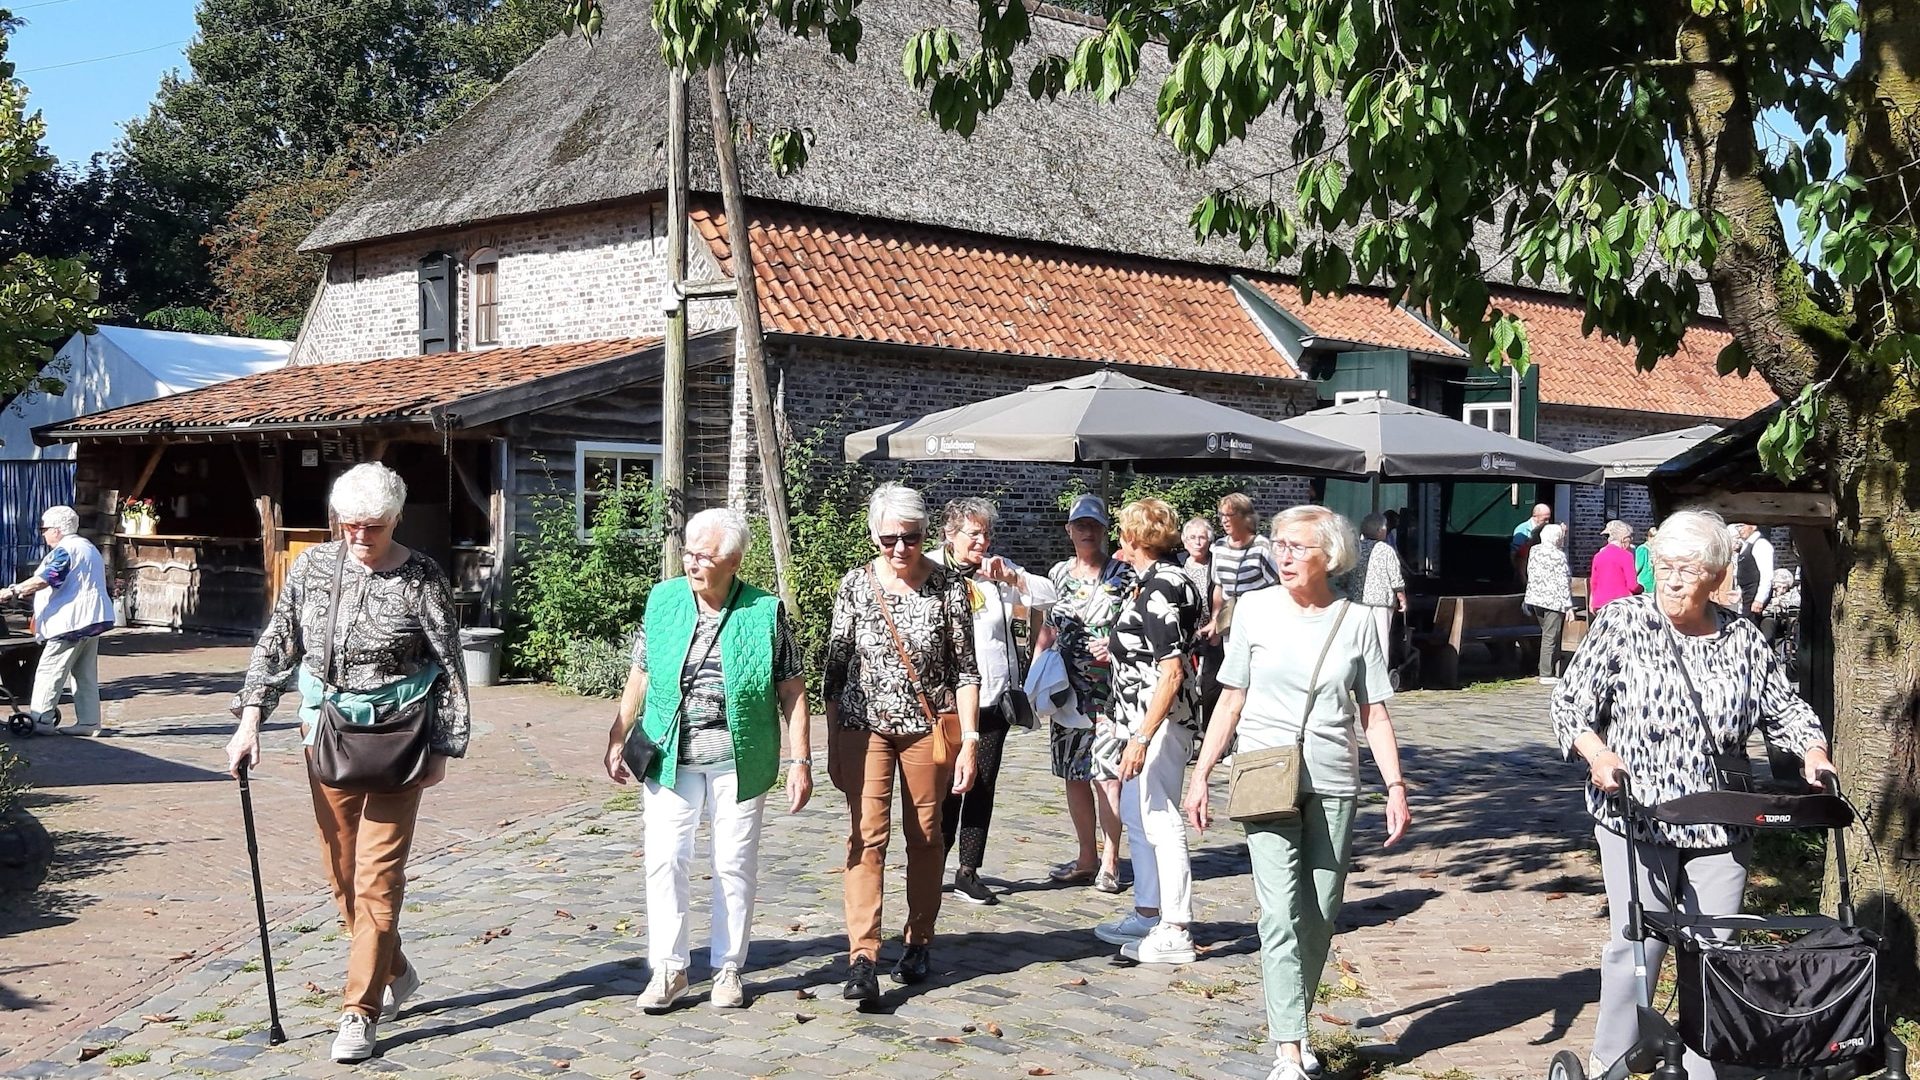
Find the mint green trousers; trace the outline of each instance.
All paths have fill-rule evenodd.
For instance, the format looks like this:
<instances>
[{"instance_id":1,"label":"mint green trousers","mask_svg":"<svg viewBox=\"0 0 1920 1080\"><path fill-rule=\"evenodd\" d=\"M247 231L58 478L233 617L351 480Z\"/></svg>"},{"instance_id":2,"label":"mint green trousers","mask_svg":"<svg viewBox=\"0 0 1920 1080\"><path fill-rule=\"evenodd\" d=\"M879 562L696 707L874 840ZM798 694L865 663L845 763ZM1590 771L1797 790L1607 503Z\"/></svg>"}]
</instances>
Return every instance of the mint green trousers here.
<instances>
[{"instance_id":1,"label":"mint green trousers","mask_svg":"<svg viewBox=\"0 0 1920 1080\"><path fill-rule=\"evenodd\" d=\"M1297 819L1280 823L1247 823L1245 827L1257 903L1263 982L1270 1041L1304 1041L1308 1034L1308 1018L1328 956L1351 856L1356 798L1306 795Z\"/></svg>"}]
</instances>

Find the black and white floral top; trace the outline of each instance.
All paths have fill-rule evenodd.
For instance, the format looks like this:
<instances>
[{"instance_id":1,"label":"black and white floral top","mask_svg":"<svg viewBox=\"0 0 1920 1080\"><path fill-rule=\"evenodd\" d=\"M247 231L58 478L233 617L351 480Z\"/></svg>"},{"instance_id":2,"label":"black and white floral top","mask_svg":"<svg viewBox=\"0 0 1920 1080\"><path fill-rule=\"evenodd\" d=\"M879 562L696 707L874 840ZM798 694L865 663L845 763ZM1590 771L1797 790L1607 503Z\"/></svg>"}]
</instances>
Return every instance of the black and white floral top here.
<instances>
[{"instance_id":1,"label":"black and white floral top","mask_svg":"<svg viewBox=\"0 0 1920 1080\"><path fill-rule=\"evenodd\" d=\"M1183 569L1163 559L1137 575L1134 585L1122 606L1109 640L1113 675L1113 693L1109 706L1109 718L1129 735L1143 724L1162 676L1159 665L1168 659L1186 655L1201 623L1199 593ZM1166 723L1195 727L1200 719L1198 679L1184 678L1166 717Z\"/></svg>"},{"instance_id":2,"label":"black and white floral top","mask_svg":"<svg viewBox=\"0 0 1920 1080\"><path fill-rule=\"evenodd\" d=\"M1397 593L1407 588L1399 553L1390 545L1368 538L1362 538L1354 568L1342 577L1338 589L1353 602L1364 606L1393 608L1398 606Z\"/></svg>"},{"instance_id":3,"label":"black and white floral top","mask_svg":"<svg viewBox=\"0 0 1920 1080\"><path fill-rule=\"evenodd\" d=\"M839 704L841 726L888 734L920 734L932 728L877 605L884 600L934 713L955 711L959 686L981 684L974 650L972 610L966 578L936 563L921 586L905 597L875 590L875 577L866 563L843 576L835 601L825 662L823 696L827 702Z\"/></svg>"},{"instance_id":4,"label":"black and white floral top","mask_svg":"<svg viewBox=\"0 0 1920 1080\"><path fill-rule=\"evenodd\" d=\"M1564 753L1572 757L1574 740L1592 730L1624 761L1637 801L1652 804L1713 788L1712 755L1744 748L1753 730L1762 729L1774 744L1796 754L1827 744L1813 710L1793 692L1776 657L1751 622L1718 607L1719 631L1695 637L1676 632L1652 595L1624 597L1602 607L1556 689L1550 706L1555 735ZM1690 849L1721 849L1744 839L1746 830L1657 824L1639 827L1635 838ZM1617 833L1623 826L1602 791L1587 784L1587 808L1600 825ZM1707 719L1705 731L1695 712L1687 677L1699 694ZM1672 647L1676 644L1687 666L1683 676Z\"/></svg>"},{"instance_id":5,"label":"black and white floral top","mask_svg":"<svg viewBox=\"0 0 1920 1080\"><path fill-rule=\"evenodd\" d=\"M1526 584L1523 602L1532 608L1550 611L1570 611L1573 607L1568 559L1564 550L1557 545L1543 542L1532 545L1529 551L1526 564Z\"/></svg>"},{"instance_id":6,"label":"black and white floral top","mask_svg":"<svg viewBox=\"0 0 1920 1080\"><path fill-rule=\"evenodd\" d=\"M468 692L458 641L458 623L447 576L434 560L414 550L399 568L375 572L349 556L341 563L339 540L305 550L293 562L262 637L253 651L242 687L230 704L236 716L244 707L257 706L269 714L293 682L301 665L338 689L365 693L420 673L427 664L437 664L442 671L433 688L438 697L432 740L432 753L458 758L466 752L470 726ZM321 669L325 622L330 614L336 617L331 675ZM342 570L339 611L328 612L335 567Z\"/></svg>"}]
</instances>

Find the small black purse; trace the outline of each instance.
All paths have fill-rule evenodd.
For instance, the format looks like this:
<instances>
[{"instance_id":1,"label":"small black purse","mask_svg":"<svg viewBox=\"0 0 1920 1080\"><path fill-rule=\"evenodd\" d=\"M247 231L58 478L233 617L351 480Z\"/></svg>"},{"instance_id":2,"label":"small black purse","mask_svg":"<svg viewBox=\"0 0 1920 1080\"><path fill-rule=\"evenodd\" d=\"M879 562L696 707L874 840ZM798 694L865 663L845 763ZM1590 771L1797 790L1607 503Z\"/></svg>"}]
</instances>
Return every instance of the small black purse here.
<instances>
[{"instance_id":1,"label":"small black purse","mask_svg":"<svg viewBox=\"0 0 1920 1080\"><path fill-rule=\"evenodd\" d=\"M643 729L644 702L640 716L636 716L623 741L621 755L629 776L637 782L643 781L664 749L646 735ZM685 712L686 700L694 678L715 649L739 591L739 584L736 579L721 612L719 622L698 663L683 668L680 681L680 706L676 711L666 735L670 742L677 743L680 724Z\"/></svg>"},{"instance_id":2,"label":"small black purse","mask_svg":"<svg viewBox=\"0 0 1920 1080\"><path fill-rule=\"evenodd\" d=\"M1749 793L1755 791L1753 765L1743 746L1733 751L1720 750L1714 734L1708 723L1703 700L1689 672L1685 657L1673 635L1678 632L1669 625L1665 628L1665 639L1686 686L1696 723L1701 732L1710 758L1716 790Z\"/></svg>"}]
</instances>

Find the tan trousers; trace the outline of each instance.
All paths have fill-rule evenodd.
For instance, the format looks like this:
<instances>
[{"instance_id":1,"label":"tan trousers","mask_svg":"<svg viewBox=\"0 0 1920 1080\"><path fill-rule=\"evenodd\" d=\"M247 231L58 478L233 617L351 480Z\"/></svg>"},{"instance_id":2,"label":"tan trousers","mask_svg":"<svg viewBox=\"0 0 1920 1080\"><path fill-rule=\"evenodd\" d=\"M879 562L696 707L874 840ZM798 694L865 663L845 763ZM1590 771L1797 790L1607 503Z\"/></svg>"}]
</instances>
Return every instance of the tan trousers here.
<instances>
[{"instance_id":1,"label":"tan trousers","mask_svg":"<svg viewBox=\"0 0 1920 1080\"><path fill-rule=\"evenodd\" d=\"M423 791L417 787L399 793L355 794L325 787L310 777L310 784L330 885L351 941L343 1008L378 1020L386 986L409 966L402 953L398 922L404 899L405 867Z\"/></svg>"},{"instance_id":2,"label":"tan trousers","mask_svg":"<svg viewBox=\"0 0 1920 1080\"><path fill-rule=\"evenodd\" d=\"M907 913L904 937L909 944L930 944L942 900L945 851L941 829L941 805L951 786L952 768L936 765L930 735L886 735L836 728L831 737L843 740L838 750L863 764L856 793L849 791L850 825L843 883L850 960L861 953L877 960L880 945L884 879L896 772L902 779L902 830L906 844Z\"/></svg>"}]
</instances>

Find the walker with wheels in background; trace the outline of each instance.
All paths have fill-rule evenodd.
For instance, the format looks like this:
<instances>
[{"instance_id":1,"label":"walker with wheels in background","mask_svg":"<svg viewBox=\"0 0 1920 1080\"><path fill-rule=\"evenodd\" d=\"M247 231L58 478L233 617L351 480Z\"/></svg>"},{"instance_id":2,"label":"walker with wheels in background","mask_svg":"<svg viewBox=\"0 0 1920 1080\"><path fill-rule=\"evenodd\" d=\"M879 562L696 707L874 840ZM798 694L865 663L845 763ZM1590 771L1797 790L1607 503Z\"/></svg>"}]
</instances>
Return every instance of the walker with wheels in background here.
<instances>
[{"instance_id":1,"label":"walker with wheels in background","mask_svg":"<svg viewBox=\"0 0 1920 1080\"><path fill-rule=\"evenodd\" d=\"M1790 1070L1809 1080L1851 1080L1884 1069L1885 1080L1908 1080L1906 1046L1889 1030L1877 987L1880 935L1856 926L1843 834L1857 816L1830 773L1823 791L1700 791L1649 807L1634 800L1628 774L1620 771L1619 782L1631 896L1625 934L1632 942L1639 993L1637 1042L1595 1080L1625 1080L1634 1074L1651 1074L1654 1080L1686 1080L1682 1054L1689 1048L1710 1062L1774 1071ZM1838 870L1838 905L1836 916L1691 915L1645 911L1639 887L1635 822L1830 832ZM1675 960L1680 1008L1677 1026L1653 1005L1658 972L1648 968L1646 938L1666 942ZM1552 1059L1548 1080L1588 1080L1583 1059L1565 1050Z\"/></svg>"}]
</instances>

